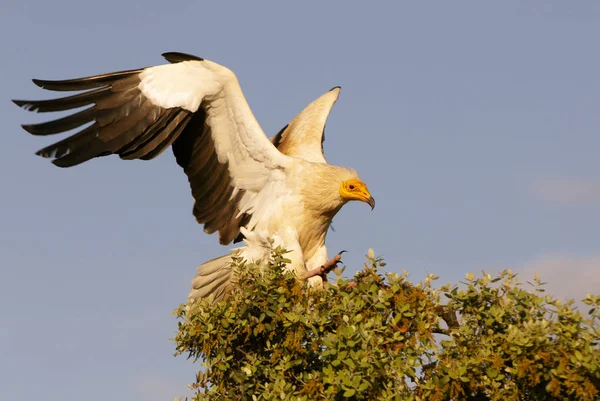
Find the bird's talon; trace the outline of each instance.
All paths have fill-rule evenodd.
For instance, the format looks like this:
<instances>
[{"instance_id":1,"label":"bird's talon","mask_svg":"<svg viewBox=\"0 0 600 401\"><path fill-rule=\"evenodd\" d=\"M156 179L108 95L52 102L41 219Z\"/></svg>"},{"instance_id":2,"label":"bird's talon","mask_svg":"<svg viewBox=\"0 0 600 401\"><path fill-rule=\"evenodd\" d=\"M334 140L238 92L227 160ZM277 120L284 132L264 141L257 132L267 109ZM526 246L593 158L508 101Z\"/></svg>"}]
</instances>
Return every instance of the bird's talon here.
<instances>
[{"instance_id":1,"label":"bird's talon","mask_svg":"<svg viewBox=\"0 0 600 401\"><path fill-rule=\"evenodd\" d=\"M303 276L304 279L306 279L316 276L320 276L324 279L322 280L327 282L326 275L338 266L336 265L341 262L341 254L348 251L343 250L323 265L319 267L312 270L306 272Z\"/></svg>"}]
</instances>

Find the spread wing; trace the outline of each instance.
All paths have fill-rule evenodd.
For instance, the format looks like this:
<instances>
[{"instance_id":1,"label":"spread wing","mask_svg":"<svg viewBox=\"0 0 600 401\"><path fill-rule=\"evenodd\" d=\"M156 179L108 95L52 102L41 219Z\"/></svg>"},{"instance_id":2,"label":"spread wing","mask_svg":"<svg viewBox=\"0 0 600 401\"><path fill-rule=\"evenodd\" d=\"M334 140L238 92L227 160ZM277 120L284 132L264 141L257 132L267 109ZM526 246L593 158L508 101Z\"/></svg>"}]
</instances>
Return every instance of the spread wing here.
<instances>
[{"instance_id":1,"label":"spread wing","mask_svg":"<svg viewBox=\"0 0 600 401\"><path fill-rule=\"evenodd\" d=\"M123 159L153 159L171 145L177 162L187 174L195 202L193 212L197 220L209 234L219 230L220 243L227 244L237 237L241 226L245 225L250 231L261 219L268 219L274 204L289 191L285 183L286 173L294 160L280 153L265 135L251 111L235 76L229 69L207 60L180 53L167 53L163 55L171 64L62 81L33 80L39 87L55 91L86 91L70 96L52 100L34 101L14 100L16 104L31 111L48 112L69 110L85 106L92 106L60 119L40 124L22 126L33 135L53 135L90 124L76 133L37 152L42 157L50 158L56 166L70 167L100 156L116 154Z\"/></svg>"},{"instance_id":2,"label":"spread wing","mask_svg":"<svg viewBox=\"0 0 600 401\"><path fill-rule=\"evenodd\" d=\"M311 103L303 110L286 126L275 136L270 139L280 152L286 155L300 158L311 162L322 163L327 163L323 153L324 132L326 124L326 121L333 106L338 99L341 87L335 87Z\"/></svg>"}]
</instances>

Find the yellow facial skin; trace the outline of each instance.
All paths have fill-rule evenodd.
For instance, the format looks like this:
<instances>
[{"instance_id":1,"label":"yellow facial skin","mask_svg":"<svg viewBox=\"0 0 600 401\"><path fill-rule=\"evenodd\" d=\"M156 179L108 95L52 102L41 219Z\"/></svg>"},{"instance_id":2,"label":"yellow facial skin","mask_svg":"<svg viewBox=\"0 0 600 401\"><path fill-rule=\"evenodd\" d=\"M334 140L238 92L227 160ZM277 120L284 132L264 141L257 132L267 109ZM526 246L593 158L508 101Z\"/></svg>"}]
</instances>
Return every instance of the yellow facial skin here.
<instances>
[{"instance_id":1,"label":"yellow facial skin","mask_svg":"<svg viewBox=\"0 0 600 401\"><path fill-rule=\"evenodd\" d=\"M375 201L369 192L365 183L359 180L355 179L344 181L341 185L339 190L341 198L345 201L359 201L364 202L370 205L372 210L375 206Z\"/></svg>"}]
</instances>

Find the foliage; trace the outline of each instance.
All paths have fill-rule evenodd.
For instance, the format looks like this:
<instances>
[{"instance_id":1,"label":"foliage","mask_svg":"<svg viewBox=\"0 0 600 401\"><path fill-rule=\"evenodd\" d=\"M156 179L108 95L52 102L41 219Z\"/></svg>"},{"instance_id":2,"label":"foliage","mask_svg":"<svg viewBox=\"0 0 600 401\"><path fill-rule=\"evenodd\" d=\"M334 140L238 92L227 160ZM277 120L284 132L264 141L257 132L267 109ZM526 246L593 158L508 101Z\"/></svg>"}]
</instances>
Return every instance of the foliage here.
<instances>
[{"instance_id":1,"label":"foliage","mask_svg":"<svg viewBox=\"0 0 600 401\"><path fill-rule=\"evenodd\" d=\"M591 308L585 316L571 302L564 304L543 293L543 284L537 280L532 291L526 291L509 270L495 278L485 273L479 279L470 273L460 287L447 285L437 289L432 286L433 274L415 286L407 280L407 274L381 273L384 262L370 251L364 268L350 280L342 279L339 271L336 285L326 284L324 289L309 290L293 276L282 270L286 262L283 250L275 249L268 267L262 269L236 260L235 267L240 278L239 287L228 301L215 303L205 300L181 306L176 312L180 320L176 340L178 353L204 362L194 387L198 400L457 400L600 400L600 296L588 295L583 302Z\"/></svg>"}]
</instances>

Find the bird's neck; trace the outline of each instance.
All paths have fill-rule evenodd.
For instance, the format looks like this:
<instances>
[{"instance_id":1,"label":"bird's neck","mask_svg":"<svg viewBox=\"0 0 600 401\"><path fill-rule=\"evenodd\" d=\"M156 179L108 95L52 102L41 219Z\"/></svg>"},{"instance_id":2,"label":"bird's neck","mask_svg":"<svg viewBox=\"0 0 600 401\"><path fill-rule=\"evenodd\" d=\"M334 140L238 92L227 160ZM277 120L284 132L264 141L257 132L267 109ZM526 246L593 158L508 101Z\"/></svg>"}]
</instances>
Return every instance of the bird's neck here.
<instances>
[{"instance_id":1,"label":"bird's neck","mask_svg":"<svg viewBox=\"0 0 600 401\"><path fill-rule=\"evenodd\" d=\"M309 180L304 181L301 192L303 207L303 214L298 231L300 237L299 240L305 256L310 255L318 248L324 245L326 236L333 218L346 202L340 196L340 184L357 174L353 171L340 167L323 164L311 164L310 169Z\"/></svg>"},{"instance_id":2,"label":"bird's neck","mask_svg":"<svg viewBox=\"0 0 600 401\"><path fill-rule=\"evenodd\" d=\"M298 231L299 237L298 239L304 255L305 259L309 259L314 253L318 249L325 245L325 240L333 218L334 213L329 216L324 214L316 214L308 213L305 219L303 219Z\"/></svg>"}]
</instances>

